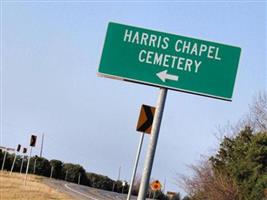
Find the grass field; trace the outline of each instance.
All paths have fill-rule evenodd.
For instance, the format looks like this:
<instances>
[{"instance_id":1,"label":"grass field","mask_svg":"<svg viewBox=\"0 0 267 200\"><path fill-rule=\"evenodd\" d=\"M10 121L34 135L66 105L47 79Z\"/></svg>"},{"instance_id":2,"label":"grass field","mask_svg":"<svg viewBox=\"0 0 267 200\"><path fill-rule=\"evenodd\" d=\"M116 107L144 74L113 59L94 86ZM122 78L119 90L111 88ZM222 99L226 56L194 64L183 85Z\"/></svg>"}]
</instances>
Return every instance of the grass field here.
<instances>
[{"instance_id":1,"label":"grass field","mask_svg":"<svg viewBox=\"0 0 267 200\"><path fill-rule=\"evenodd\" d=\"M65 194L61 193L58 191L42 183L43 177L31 175L28 175L26 187L24 184L24 175L25 174L21 175L18 173L12 173L12 175L6 172L0 172L0 200L47 200L51 199L56 200L73 200L72 198Z\"/></svg>"}]
</instances>

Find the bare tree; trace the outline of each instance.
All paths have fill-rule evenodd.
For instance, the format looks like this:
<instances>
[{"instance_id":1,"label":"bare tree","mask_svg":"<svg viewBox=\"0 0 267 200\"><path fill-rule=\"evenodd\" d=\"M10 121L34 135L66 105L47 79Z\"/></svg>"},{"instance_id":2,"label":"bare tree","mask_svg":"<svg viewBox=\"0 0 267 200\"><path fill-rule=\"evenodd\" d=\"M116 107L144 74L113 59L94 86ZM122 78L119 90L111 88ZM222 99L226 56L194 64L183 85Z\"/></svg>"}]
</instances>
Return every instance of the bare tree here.
<instances>
[{"instance_id":1,"label":"bare tree","mask_svg":"<svg viewBox=\"0 0 267 200\"><path fill-rule=\"evenodd\" d=\"M189 166L193 173L193 176L189 177L185 176L180 176L177 180L180 186L182 186L187 193L188 193L192 200L242 200L241 193L238 187L233 179L227 174L218 171L212 168L211 164L206 157L200 164L194 165ZM244 127L250 127L255 132L267 132L267 92L260 92L253 100L251 105L249 107L249 112L244 116L241 119L237 124L233 125L229 123L223 127L219 127L217 137L219 141L223 141L223 137L227 136L231 138L246 128Z\"/></svg>"},{"instance_id":2,"label":"bare tree","mask_svg":"<svg viewBox=\"0 0 267 200\"><path fill-rule=\"evenodd\" d=\"M233 124L229 122L226 125L217 127L217 133L215 133L215 137L221 142L225 135L226 136L230 137L236 135L234 134L238 133L246 127L250 127L256 132L266 132L267 130L267 92L263 91L257 94L253 99L251 104L249 105L249 109L248 113L243 116L237 123Z\"/></svg>"},{"instance_id":3,"label":"bare tree","mask_svg":"<svg viewBox=\"0 0 267 200\"><path fill-rule=\"evenodd\" d=\"M267 93L265 92L260 92L254 99L252 105L250 105L250 111L248 117L248 122L251 127L253 127L254 130L259 131L267 131Z\"/></svg>"},{"instance_id":4,"label":"bare tree","mask_svg":"<svg viewBox=\"0 0 267 200\"><path fill-rule=\"evenodd\" d=\"M190 196L192 200L241 200L241 197L239 197L239 193L237 187L234 182L231 178L219 173L219 172L214 173L210 164L208 161L202 161L201 165L194 166L196 165L191 165L190 167L194 175L191 177L182 176L177 179L178 182Z\"/></svg>"}]
</instances>

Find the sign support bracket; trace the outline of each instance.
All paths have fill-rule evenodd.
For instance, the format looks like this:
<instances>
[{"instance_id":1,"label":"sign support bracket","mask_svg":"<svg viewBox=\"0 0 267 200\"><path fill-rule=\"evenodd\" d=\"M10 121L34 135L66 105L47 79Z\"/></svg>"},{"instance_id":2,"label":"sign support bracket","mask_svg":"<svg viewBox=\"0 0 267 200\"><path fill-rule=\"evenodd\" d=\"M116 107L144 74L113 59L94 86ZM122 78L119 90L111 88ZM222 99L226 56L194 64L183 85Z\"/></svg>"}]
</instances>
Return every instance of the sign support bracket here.
<instances>
[{"instance_id":1,"label":"sign support bracket","mask_svg":"<svg viewBox=\"0 0 267 200\"><path fill-rule=\"evenodd\" d=\"M160 128L162 118L166 99L168 90L165 88L160 88L160 92L158 98L155 112L154 119L152 127L151 136L146 157L142 176L141 183L137 200L145 200L146 198L147 189L148 187L151 173L155 154Z\"/></svg>"}]
</instances>

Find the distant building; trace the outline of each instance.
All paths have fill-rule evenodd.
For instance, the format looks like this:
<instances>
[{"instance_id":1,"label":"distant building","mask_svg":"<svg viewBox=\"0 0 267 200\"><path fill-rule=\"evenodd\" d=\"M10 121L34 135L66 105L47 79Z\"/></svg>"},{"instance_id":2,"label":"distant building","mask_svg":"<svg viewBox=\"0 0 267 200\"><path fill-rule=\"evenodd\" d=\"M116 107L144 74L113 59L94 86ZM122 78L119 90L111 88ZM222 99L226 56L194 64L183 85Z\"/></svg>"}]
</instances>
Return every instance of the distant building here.
<instances>
[{"instance_id":1,"label":"distant building","mask_svg":"<svg viewBox=\"0 0 267 200\"><path fill-rule=\"evenodd\" d=\"M167 191L167 196L169 199L170 200L175 200L177 196L180 196L179 193Z\"/></svg>"}]
</instances>

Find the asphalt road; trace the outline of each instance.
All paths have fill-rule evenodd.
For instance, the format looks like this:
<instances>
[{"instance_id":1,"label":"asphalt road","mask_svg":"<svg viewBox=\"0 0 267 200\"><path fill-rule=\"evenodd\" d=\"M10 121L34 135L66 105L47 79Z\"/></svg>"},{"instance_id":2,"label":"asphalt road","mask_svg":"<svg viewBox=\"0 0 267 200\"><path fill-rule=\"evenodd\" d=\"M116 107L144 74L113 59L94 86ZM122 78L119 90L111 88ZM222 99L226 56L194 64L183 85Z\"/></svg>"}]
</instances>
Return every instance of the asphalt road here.
<instances>
[{"instance_id":1,"label":"asphalt road","mask_svg":"<svg viewBox=\"0 0 267 200\"><path fill-rule=\"evenodd\" d=\"M68 194L74 198L74 199L81 200L126 200L127 196L126 194L121 194L113 192L97 189L86 186L76 184L64 181L52 179L45 179L45 183L59 191ZM135 200L138 199L134 196L135 197L131 197L131 200Z\"/></svg>"}]
</instances>

